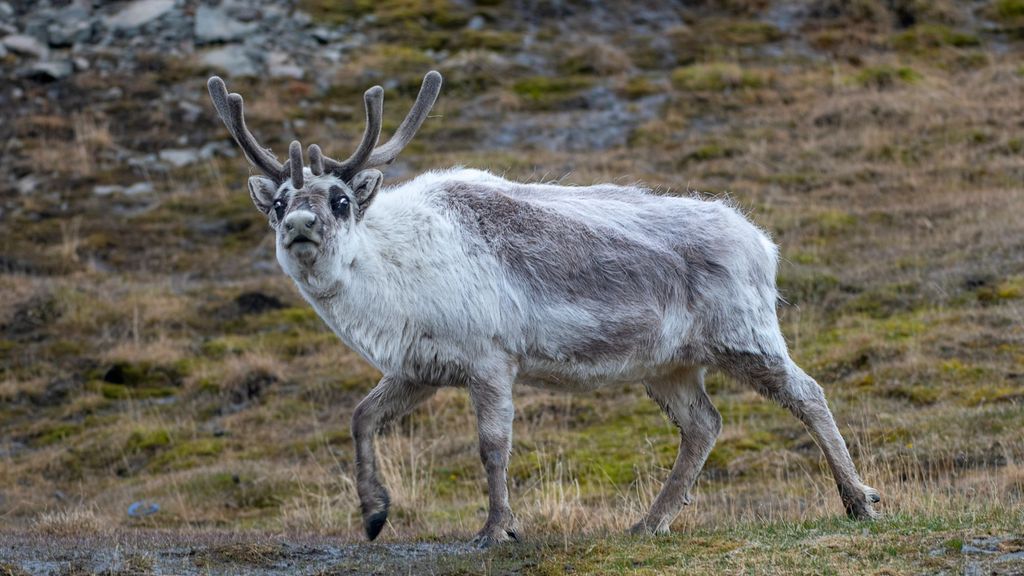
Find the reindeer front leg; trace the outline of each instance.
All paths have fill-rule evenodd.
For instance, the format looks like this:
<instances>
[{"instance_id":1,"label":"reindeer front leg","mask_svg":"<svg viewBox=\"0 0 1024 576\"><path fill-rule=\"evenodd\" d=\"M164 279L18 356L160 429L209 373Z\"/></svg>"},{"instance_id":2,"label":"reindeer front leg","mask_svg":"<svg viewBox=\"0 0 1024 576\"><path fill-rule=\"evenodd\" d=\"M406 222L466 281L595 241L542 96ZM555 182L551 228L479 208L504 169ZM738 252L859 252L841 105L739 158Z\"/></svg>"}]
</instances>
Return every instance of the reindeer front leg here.
<instances>
[{"instance_id":1,"label":"reindeer front leg","mask_svg":"<svg viewBox=\"0 0 1024 576\"><path fill-rule=\"evenodd\" d=\"M483 528L475 538L473 542L483 549L497 543L519 539L519 527L510 507L507 483L507 473L512 441L514 410L512 399L512 374L486 379L473 379L469 386L469 393L477 415L480 455L487 475L489 498L488 518Z\"/></svg>"},{"instance_id":2,"label":"reindeer front leg","mask_svg":"<svg viewBox=\"0 0 1024 576\"><path fill-rule=\"evenodd\" d=\"M357 490L360 500L365 533L371 541L378 536L386 521L390 503L388 492L379 479L374 448L374 435L387 424L409 412L435 394L436 388L424 385L414 385L386 375L378 384L356 407L352 421L352 433L356 448Z\"/></svg>"}]
</instances>

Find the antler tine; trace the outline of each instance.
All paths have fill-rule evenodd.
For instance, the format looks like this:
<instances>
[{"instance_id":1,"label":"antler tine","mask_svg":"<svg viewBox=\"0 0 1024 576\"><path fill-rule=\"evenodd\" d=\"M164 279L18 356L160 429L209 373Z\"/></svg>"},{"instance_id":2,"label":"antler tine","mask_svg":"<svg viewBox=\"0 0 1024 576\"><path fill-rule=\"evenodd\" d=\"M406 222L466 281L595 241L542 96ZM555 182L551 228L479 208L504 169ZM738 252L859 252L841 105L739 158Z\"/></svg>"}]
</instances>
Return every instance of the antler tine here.
<instances>
[{"instance_id":1,"label":"antler tine","mask_svg":"<svg viewBox=\"0 0 1024 576\"><path fill-rule=\"evenodd\" d=\"M323 174L324 169L322 152L319 146L315 144L311 144L308 148L307 152L309 157L311 171L314 175L319 176Z\"/></svg>"},{"instance_id":2,"label":"antler tine","mask_svg":"<svg viewBox=\"0 0 1024 576\"><path fill-rule=\"evenodd\" d=\"M379 86L375 86L364 92L364 101L367 119L363 137L355 152L342 163L325 156L323 158L324 169L334 174L345 181L349 180L366 164L372 153L380 135L382 123L383 89Z\"/></svg>"},{"instance_id":3,"label":"antler tine","mask_svg":"<svg viewBox=\"0 0 1024 576\"><path fill-rule=\"evenodd\" d=\"M390 140L385 144L375 149L366 163L366 167L372 167L390 164L411 140L422 125L436 101L442 85L442 77L438 71L430 71L425 76L415 102L406 117Z\"/></svg>"},{"instance_id":4,"label":"antler tine","mask_svg":"<svg viewBox=\"0 0 1024 576\"><path fill-rule=\"evenodd\" d=\"M249 161L277 183L282 183L286 176L285 168L268 149L262 148L247 128L244 119L244 103L242 97L236 93L229 94L223 80L217 76L213 76L208 81L208 90L219 115L233 137L238 144Z\"/></svg>"},{"instance_id":5,"label":"antler tine","mask_svg":"<svg viewBox=\"0 0 1024 576\"><path fill-rule=\"evenodd\" d=\"M292 184L296 190L301 189L304 183L302 148L301 143L296 140L291 142L289 149L289 162L288 162Z\"/></svg>"}]
</instances>

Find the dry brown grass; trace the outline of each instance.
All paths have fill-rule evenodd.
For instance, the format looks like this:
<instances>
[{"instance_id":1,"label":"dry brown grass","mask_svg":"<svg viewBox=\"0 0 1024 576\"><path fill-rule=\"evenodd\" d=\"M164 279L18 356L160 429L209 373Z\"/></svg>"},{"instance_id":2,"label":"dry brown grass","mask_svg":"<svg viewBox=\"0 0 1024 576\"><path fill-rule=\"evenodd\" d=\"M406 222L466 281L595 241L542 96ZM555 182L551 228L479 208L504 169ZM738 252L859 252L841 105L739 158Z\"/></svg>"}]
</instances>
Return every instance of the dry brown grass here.
<instances>
[{"instance_id":1,"label":"dry brown grass","mask_svg":"<svg viewBox=\"0 0 1024 576\"><path fill-rule=\"evenodd\" d=\"M745 50L712 49L694 68L688 63L653 70L638 50L580 47L549 55L556 76L566 67L617 94L665 93L654 120L635 126L627 147L595 151L481 148L477 137L499 128L507 113L588 123L592 109L533 111L513 85L538 73L493 50L468 49L439 64L452 86L400 171L457 164L494 170L516 180L558 179L571 184L642 181L663 192L693 189L728 198L774 235L782 249L783 325L793 354L823 385L866 482L881 490L887 520L872 527L841 523L838 496L816 448L795 418L750 391L714 375L708 383L726 426L689 506L673 527L697 540L619 541L612 537L638 518L654 498L673 460L678 435L637 385L574 397L518 388L511 480L513 505L531 542L553 539L552 564L535 568L559 572L584 558L652 550L652 558L679 560L696 572L861 573L946 569L927 552L984 530L1007 534L1023 504L1024 243L1019 230L1024 218L1024 81L1018 47L949 49L928 57L884 49L891 23L875 23L853 58L826 61L752 56ZM17 226L0 227L5 258L61 262L44 274L15 267L0 278L0 513L8 524L63 534L82 526L293 531L361 540L348 418L379 375L327 332L275 266L266 224L249 205L242 185L246 169L236 157L169 173L156 199L92 199L87 191L68 200L79 218L57 223L14 216ZM466 538L485 520L486 484L477 453L473 414L463 390L444 390L380 439L380 466L395 503L384 541ZM424 68L436 64L431 52L389 45L346 61L331 92L356 95L297 108L311 84L255 83L245 101L258 136L304 114L335 118L339 124L308 123L301 136L343 150L345 135L357 138L363 78L397 77L399 96L389 97L388 120L399 118ZM33 116L18 122L33 162L87 175L86 160L115 146L99 112L75 117ZM126 517L128 504L143 499L160 502L161 512L143 520ZM105 380L116 363L158 382L118 383ZM253 291L280 301L267 309L243 310L238 297ZM641 574L674 568L616 557L607 562ZM56 209L39 196L16 199L25 214ZM794 531L810 534L790 549L772 548ZM564 45L564 38L539 38L538 51ZM107 220L112 204L131 216ZM868 18L883 4L868 2L861 17Z\"/></svg>"}]
</instances>

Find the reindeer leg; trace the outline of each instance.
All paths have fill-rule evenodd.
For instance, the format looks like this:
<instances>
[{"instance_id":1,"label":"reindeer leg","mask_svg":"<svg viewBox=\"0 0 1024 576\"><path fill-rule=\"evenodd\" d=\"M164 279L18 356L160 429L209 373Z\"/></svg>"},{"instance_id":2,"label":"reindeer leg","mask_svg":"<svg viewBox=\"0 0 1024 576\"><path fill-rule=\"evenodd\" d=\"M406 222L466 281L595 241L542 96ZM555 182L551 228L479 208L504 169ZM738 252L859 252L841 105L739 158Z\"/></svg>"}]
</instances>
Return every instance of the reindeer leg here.
<instances>
[{"instance_id":1,"label":"reindeer leg","mask_svg":"<svg viewBox=\"0 0 1024 576\"><path fill-rule=\"evenodd\" d=\"M657 402L680 430L681 440L677 457L669 476L646 516L629 530L635 534L660 534L669 532L669 526L679 513L682 507L690 502L689 493L714 445L722 426L721 416L713 405L704 388L703 378L704 368L690 368L680 374L662 380L647 382L646 386L649 396Z\"/></svg>"},{"instance_id":2,"label":"reindeer leg","mask_svg":"<svg viewBox=\"0 0 1024 576\"><path fill-rule=\"evenodd\" d=\"M473 379L469 386L469 393L477 414L480 456L487 474L489 497L488 517L484 527L474 539L474 543L483 549L497 543L520 539L518 524L511 510L507 485L507 471L511 449L514 411L512 399L512 376L485 379Z\"/></svg>"},{"instance_id":3,"label":"reindeer leg","mask_svg":"<svg viewBox=\"0 0 1024 576\"><path fill-rule=\"evenodd\" d=\"M356 448L357 490L360 500L364 527L367 537L372 541L378 536L386 521L390 503L388 492L380 481L375 459L374 436L378 431L390 422L409 412L433 395L437 389L430 386L410 384L386 375L378 384L355 408L352 421L352 433Z\"/></svg>"},{"instance_id":4,"label":"reindeer leg","mask_svg":"<svg viewBox=\"0 0 1024 576\"><path fill-rule=\"evenodd\" d=\"M872 506L881 500L878 491L862 483L843 438L836 424L820 385L795 364L787 355L759 355L747 353L735 353L725 357L720 367L738 379L749 384L762 395L777 402L791 411L804 425L821 450L831 470L848 516L857 519L874 519L880 516Z\"/></svg>"}]
</instances>

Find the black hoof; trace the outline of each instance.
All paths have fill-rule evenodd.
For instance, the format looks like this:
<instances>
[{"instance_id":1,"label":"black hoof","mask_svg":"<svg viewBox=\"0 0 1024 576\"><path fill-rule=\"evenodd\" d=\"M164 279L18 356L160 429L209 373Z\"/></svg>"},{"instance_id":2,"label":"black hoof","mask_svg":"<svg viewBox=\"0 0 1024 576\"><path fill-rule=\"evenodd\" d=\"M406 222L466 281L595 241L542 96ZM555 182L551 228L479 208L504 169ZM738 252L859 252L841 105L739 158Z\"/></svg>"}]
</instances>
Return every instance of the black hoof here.
<instances>
[{"instance_id":1,"label":"black hoof","mask_svg":"<svg viewBox=\"0 0 1024 576\"><path fill-rule=\"evenodd\" d=\"M388 513L387 508L378 512L372 514L368 517L364 519L364 526L365 532L369 540L372 541L380 534L386 522Z\"/></svg>"}]
</instances>

